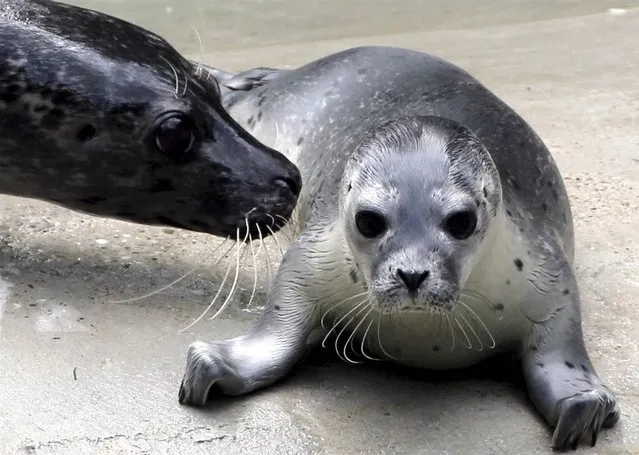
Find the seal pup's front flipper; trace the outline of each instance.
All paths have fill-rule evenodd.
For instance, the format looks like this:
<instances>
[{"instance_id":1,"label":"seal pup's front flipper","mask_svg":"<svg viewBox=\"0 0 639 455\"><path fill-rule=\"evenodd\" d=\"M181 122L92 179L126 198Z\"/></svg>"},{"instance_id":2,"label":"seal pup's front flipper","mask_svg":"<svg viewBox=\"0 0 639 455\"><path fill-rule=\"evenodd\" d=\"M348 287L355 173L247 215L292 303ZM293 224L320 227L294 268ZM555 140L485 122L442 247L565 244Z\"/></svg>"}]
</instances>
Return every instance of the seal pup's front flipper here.
<instances>
[{"instance_id":1,"label":"seal pup's front flipper","mask_svg":"<svg viewBox=\"0 0 639 455\"><path fill-rule=\"evenodd\" d=\"M312 273L312 243L302 235L287 251L278 270L273 290L269 296L266 309L251 331L244 335L232 339L209 343L197 341L191 344L188 351L185 371L179 392L179 403L204 407L210 391L213 386L226 395L243 395L265 387L285 377L303 357L307 351L306 342L313 328L316 307L311 297L310 281L299 280L298 276Z\"/></svg>"},{"instance_id":2,"label":"seal pup's front flipper","mask_svg":"<svg viewBox=\"0 0 639 455\"><path fill-rule=\"evenodd\" d=\"M523 343L524 348L522 357L524 376L532 402L553 429L552 445L555 450L564 451L577 448L580 442L585 441L594 447L602 428L612 428L619 419L620 413L615 396L600 377L591 362L584 343L581 321L578 288L572 269L566 260L562 260L561 248L556 244L543 265L544 272L557 277L563 287L556 286L543 293L532 293L525 309L532 323L532 330ZM547 245L552 248L550 240Z\"/></svg>"}]
</instances>

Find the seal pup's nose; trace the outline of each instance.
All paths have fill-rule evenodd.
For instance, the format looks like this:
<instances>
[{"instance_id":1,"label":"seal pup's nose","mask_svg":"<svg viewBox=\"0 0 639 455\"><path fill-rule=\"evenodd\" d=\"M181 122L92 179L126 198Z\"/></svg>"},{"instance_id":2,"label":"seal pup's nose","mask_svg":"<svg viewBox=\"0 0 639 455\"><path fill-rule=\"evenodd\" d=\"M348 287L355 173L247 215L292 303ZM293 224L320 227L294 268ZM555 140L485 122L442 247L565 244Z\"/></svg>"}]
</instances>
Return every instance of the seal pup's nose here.
<instances>
[{"instance_id":1,"label":"seal pup's nose","mask_svg":"<svg viewBox=\"0 0 639 455\"><path fill-rule=\"evenodd\" d=\"M429 275L429 271L423 271L407 270L397 269L397 274L399 278L403 281L406 287L411 294L417 293L421 285Z\"/></svg>"}]
</instances>

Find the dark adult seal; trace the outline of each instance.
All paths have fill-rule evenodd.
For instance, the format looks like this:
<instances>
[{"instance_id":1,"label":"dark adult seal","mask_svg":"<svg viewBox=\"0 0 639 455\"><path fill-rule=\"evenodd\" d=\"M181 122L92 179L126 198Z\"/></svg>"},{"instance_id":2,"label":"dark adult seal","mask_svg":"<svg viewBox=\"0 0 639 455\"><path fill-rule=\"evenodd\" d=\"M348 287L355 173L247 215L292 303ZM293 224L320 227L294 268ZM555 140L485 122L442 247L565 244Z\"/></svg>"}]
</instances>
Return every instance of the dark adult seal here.
<instances>
[{"instance_id":1,"label":"dark adult seal","mask_svg":"<svg viewBox=\"0 0 639 455\"><path fill-rule=\"evenodd\" d=\"M559 171L546 146L525 121L472 76L448 62L420 52L386 47L365 47L342 51L289 71L258 69L234 76L219 71L215 73L226 86L223 101L233 115L266 144L285 151L301 170L305 185L293 227L300 232L281 263L265 312L251 331L231 340L191 344L179 396L181 402L202 406L212 385L228 395L244 394L269 385L286 375L302 356L311 330L325 325L340 356L354 362L373 357L434 370L470 366L498 352L518 352L532 403L554 429L553 446L561 450L576 448L582 439L594 445L602 427L611 427L620 419L615 397L596 372L584 347L578 287L573 269L574 238L570 204Z\"/></svg>"},{"instance_id":2,"label":"dark adult seal","mask_svg":"<svg viewBox=\"0 0 639 455\"><path fill-rule=\"evenodd\" d=\"M301 185L299 172L291 162L278 152L257 141L232 119L221 105L219 90L214 79L204 77L168 43L157 35L124 21L95 11L46 0L3 0L0 6L0 193L39 199L84 212L141 223L166 225L223 236L244 235L247 224L253 234L262 224L261 234L268 235L267 225L276 231L273 221L288 217L294 208Z\"/></svg>"}]
</instances>

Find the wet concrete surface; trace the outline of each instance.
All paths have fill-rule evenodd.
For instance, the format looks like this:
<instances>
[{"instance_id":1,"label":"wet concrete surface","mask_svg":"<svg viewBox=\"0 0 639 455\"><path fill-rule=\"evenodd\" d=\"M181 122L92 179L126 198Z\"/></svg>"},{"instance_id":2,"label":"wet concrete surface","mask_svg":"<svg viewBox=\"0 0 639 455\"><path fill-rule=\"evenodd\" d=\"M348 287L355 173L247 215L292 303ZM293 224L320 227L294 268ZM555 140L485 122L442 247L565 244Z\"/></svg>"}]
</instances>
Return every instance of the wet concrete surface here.
<instances>
[{"instance_id":1,"label":"wet concrete surface","mask_svg":"<svg viewBox=\"0 0 639 455\"><path fill-rule=\"evenodd\" d=\"M247 309L254 274L249 251L240 278L241 291L218 320L205 319L184 333L179 331L200 315L217 290L234 254L216 266L218 240L208 236L91 217L40 202L0 195L0 454L188 454L279 453L550 454L550 431L532 410L519 383L494 368L438 380L385 369L338 364L307 364L285 383L248 397L215 402L203 411L177 405L177 392L188 344L195 339L220 339L238 335L249 326L263 299L263 288ZM591 454L639 454L639 322L635 309L639 294L639 233L639 1L574 1L352 1L347 8L334 1L294 2L290 1L178 2L148 0L75 0L76 4L92 7L129 19L162 34L183 53L221 68L238 70L259 65L297 65L334 51L362 44L396 45L436 53L469 70L524 116L548 144L564 174L573 205L577 240L577 269L582 294L585 337L595 367L617 394L623 415L619 426L602 434L596 447L578 451ZM258 283L264 284L266 256L260 253ZM161 290L145 299L117 302ZM271 244L269 259L277 260L277 248ZM161 289L189 272L187 277L167 289Z\"/></svg>"}]
</instances>

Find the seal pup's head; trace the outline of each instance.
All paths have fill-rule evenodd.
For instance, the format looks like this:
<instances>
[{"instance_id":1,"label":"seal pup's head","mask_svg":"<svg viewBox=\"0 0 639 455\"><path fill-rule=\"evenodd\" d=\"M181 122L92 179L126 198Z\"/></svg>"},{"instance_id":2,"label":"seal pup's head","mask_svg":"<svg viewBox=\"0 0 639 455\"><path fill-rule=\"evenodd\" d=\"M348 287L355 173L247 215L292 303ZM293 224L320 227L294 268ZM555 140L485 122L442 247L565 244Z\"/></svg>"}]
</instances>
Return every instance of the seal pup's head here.
<instances>
[{"instance_id":1,"label":"seal pup's head","mask_svg":"<svg viewBox=\"0 0 639 455\"><path fill-rule=\"evenodd\" d=\"M346 167L340 190L340 210L347 242L357 264L365 278L371 301L382 314L400 311L448 311L453 308L474 266L481 255L493 220L499 212L502 199L499 175L489 153L477 137L468 129L453 121L437 117L423 116L393 120L376 129L361 143Z\"/></svg>"}]
</instances>

